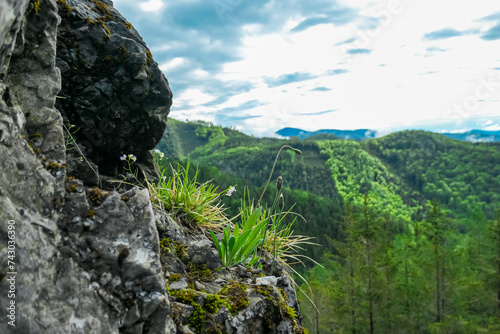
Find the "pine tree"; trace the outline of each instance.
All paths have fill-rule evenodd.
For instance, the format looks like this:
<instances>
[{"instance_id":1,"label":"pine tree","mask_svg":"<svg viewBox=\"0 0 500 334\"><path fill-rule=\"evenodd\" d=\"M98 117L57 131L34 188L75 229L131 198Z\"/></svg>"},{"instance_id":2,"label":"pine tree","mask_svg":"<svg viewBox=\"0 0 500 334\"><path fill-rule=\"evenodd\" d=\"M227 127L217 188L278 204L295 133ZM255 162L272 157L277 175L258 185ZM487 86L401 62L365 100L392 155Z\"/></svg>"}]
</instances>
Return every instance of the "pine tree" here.
<instances>
[{"instance_id":1,"label":"pine tree","mask_svg":"<svg viewBox=\"0 0 500 334\"><path fill-rule=\"evenodd\" d=\"M494 253L494 264L496 268L496 278L495 283L497 290L496 292L497 294L496 302L498 310L498 314L500 317L500 209L498 209L496 213L495 218L490 225L490 237L493 243Z\"/></svg>"},{"instance_id":2,"label":"pine tree","mask_svg":"<svg viewBox=\"0 0 500 334\"><path fill-rule=\"evenodd\" d=\"M425 228L423 232L428 239L432 247L434 259L433 260L434 265L435 287L436 322L440 323L443 319L444 310L446 302L444 297L445 295L445 275L446 271L445 264L445 248L446 232L448 229L446 214L442 209L438 201L435 200L428 204L429 209L426 213L426 218L424 222L423 221Z\"/></svg>"}]
</instances>

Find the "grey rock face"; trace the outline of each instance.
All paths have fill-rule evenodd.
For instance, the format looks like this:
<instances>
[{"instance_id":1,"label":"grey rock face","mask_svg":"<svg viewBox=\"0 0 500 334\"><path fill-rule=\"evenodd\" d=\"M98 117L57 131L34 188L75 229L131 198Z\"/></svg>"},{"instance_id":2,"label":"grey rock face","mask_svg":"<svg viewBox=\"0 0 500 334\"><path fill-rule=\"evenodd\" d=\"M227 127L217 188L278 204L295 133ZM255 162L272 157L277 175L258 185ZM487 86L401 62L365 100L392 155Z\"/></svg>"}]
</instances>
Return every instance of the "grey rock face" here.
<instances>
[{"instance_id":1,"label":"grey rock face","mask_svg":"<svg viewBox=\"0 0 500 334\"><path fill-rule=\"evenodd\" d=\"M62 74L62 87L58 107L71 124L77 125L80 129L75 135L86 149L86 154L105 173L112 174L119 163L119 157L123 154L135 154L141 162L147 160L146 151L153 149L161 138L166 126L167 117L172 101L172 93L163 74L154 61L150 52L136 30L114 9L109 1L91 0L67 0L67 7L59 3L59 11L62 21L58 31L57 50L57 64Z\"/></svg>"},{"instance_id":2,"label":"grey rock face","mask_svg":"<svg viewBox=\"0 0 500 334\"><path fill-rule=\"evenodd\" d=\"M264 277L260 277L256 279L256 285L276 285L277 283L277 278L274 276L268 276Z\"/></svg>"},{"instance_id":3,"label":"grey rock face","mask_svg":"<svg viewBox=\"0 0 500 334\"><path fill-rule=\"evenodd\" d=\"M170 307L164 291L164 284L159 260L158 235L148 194L134 189L129 192L127 205L122 201L120 195L111 193L98 209L88 198L83 183L76 179L66 182L66 151L61 114L53 107L61 85L60 70L55 66L56 54L57 27L60 21L56 0L40 0L38 11L30 1L20 0L0 2L0 155L0 288L6 292L15 280L15 297L0 294L0 317L7 320L6 304L15 301L15 328L4 321L0 322L0 333L141 333L171 333L174 325L169 315ZM9 259L15 264L10 270L18 273L7 275L9 230L15 234L15 255ZM90 235L98 236L89 244L86 238ZM123 230L123 221L128 222L129 227ZM88 217L94 208L93 218ZM143 224L136 229L136 222ZM79 236L73 232L80 229Z\"/></svg>"},{"instance_id":4,"label":"grey rock face","mask_svg":"<svg viewBox=\"0 0 500 334\"><path fill-rule=\"evenodd\" d=\"M134 332L158 333L159 328L165 328L168 321L170 306L165 294L165 286L159 256L159 240L148 191L134 188L121 195L115 192L110 193L95 189L88 191L91 201L75 192L68 194L65 216L59 223L62 233L62 242L72 256L88 274L99 296L120 320L118 327L130 333ZM81 215L81 212L73 208L88 207L91 214ZM80 216L71 216L75 213L80 213Z\"/></svg>"},{"instance_id":5,"label":"grey rock face","mask_svg":"<svg viewBox=\"0 0 500 334\"><path fill-rule=\"evenodd\" d=\"M30 8L25 16L28 1L15 1L1 2L0 32L9 32L2 40L1 53L2 74L0 80L0 154L0 255L2 259L7 259L8 221L13 222L16 239L14 263L15 277L15 298L9 298L4 293L0 297L1 306L15 300L15 328L2 321L0 325L0 333L36 333L69 332L80 333L119 332L113 322L117 320L109 317L106 305L95 294L88 276L71 258L65 257L59 250L60 236L56 221L56 212L65 203L61 198L64 192L64 143L62 139L61 117L54 109L55 95L60 85L58 70L53 66L55 62L55 38L58 19L54 0L40 0L44 14L47 18L47 24L31 20L36 13ZM1 280L0 287L6 292L9 288L7 280ZM4 9L8 15L16 15L14 20L3 20ZM7 319L6 308L2 306L0 315L3 319ZM42 27L42 37L33 34L37 27ZM39 37L38 44L33 40ZM7 273L1 272L3 278Z\"/></svg>"},{"instance_id":6,"label":"grey rock face","mask_svg":"<svg viewBox=\"0 0 500 334\"><path fill-rule=\"evenodd\" d=\"M22 23L24 14L28 5L28 0L8 0L0 2L0 11L3 15L0 15L0 74L6 75L10 59L10 56L14 48L16 37Z\"/></svg>"},{"instance_id":7,"label":"grey rock face","mask_svg":"<svg viewBox=\"0 0 500 334\"><path fill-rule=\"evenodd\" d=\"M188 249L188 254L190 261L198 265L205 264L209 269L214 270L222 266L222 261L218 255L217 251L212 247L213 242L206 238L204 238L198 241L191 243Z\"/></svg>"},{"instance_id":8,"label":"grey rock face","mask_svg":"<svg viewBox=\"0 0 500 334\"><path fill-rule=\"evenodd\" d=\"M10 61L9 70L6 82L9 87L9 94L15 97L21 108L26 119L25 130L31 145L37 153L41 154L50 159L61 163L65 162L65 146L62 126L62 117L54 108L56 96L61 87L60 71L55 65L57 27L60 19L57 13L57 7L54 1L40 1L40 8L37 12L34 8L29 12L24 25L17 38L15 50Z\"/></svg>"},{"instance_id":9,"label":"grey rock face","mask_svg":"<svg viewBox=\"0 0 500 334\"><path fill-rule=\"evenodd\" d=\"M177 290L183 289L187 289L188 287L188 283L186 278L182 278L182 279L176 282L172 283L169 285L170 289Z\"/></svg>"}]
</instances>

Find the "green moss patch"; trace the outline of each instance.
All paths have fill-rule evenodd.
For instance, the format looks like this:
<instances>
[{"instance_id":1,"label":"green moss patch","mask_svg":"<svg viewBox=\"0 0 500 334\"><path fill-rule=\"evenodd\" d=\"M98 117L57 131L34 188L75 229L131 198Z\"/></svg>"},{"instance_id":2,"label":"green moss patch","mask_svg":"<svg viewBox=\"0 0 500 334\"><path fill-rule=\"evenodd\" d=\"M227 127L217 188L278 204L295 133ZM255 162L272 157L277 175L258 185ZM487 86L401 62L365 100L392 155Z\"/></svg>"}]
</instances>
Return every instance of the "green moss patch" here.
<instances>
[{"instance_id":1,"label":"green moss patch","mask_svg":"<svg viewBox=\"0 0 500 334\"><path fill-rule=\"evenodd\" d=\"M67 0L57 0L57 1L61 6L64 12L70 12L74 9L68 5L66 1Z\"/></svg>"},{"instance_id":2,"label":"green moss patch","mask_svg":"<svg viewBox=\"0 0 500 334\"><path fill-rule=\"evenodd\" d=\"M146 64L148 65L152 65L153 63L153 58L152 54L148 48L146 52L147 57Z\"/></svg>"},{"instance_id":3,"label":"green moss patch","mask_svg":"<svg viewBox=\"0 0 500 334\"><path fill-rule=\"evenodd\" d=\"M213 281L213 274L211 270L204 264L199 265L190 262L187 266L188 275L189 277L188 278L192 281L196 280L197 281Z\"/></svg>"},{"instance_id":4,"label":"green moss patch","mask_svg":"<svg viewBox=\"0 0 500 334\"><path fill-rule=\"evenodd\" d=\"M246 291L247 286L245 284L237 282L230 280L227 284L219 293L227 296L227 301L230 306L230 311L231 315L235 315L242 309L249 305L249 300Z\"/></svg>"},{"instance_id":5,"label":"green moss patch","mask_svg":"<svg viewBox=\"0 0 500 334\"><path fill-rule=\"evenodd\" d=\"M230 304L218 295L210 294L201 294L191 289L181 290L172 290L167 287L167 292L170 296L175 297L177 302L189 305L193 307L193 312L188 316L190 326L198 333L204 333L208 332L215 333L221 333L220 327L213 322L213 315L219 311L220 307L224 306L230 309ZM178 326L182 326L180 319L181 315L176 307L172 307L171 315ZM198 296L203 296L204 300L202 305L195 302Z\"/></svg>"},{"instance_id":6,"label":"green moss patch","mask_svg":"<svg viewBox=\"0 0 500 334\"><path fill-rule=\"evenodd\" d=\"M33 4L35 12L38 14L40 10L40 4L39 0L31 0L32 5Z\"/></svg>"}]
</instances>

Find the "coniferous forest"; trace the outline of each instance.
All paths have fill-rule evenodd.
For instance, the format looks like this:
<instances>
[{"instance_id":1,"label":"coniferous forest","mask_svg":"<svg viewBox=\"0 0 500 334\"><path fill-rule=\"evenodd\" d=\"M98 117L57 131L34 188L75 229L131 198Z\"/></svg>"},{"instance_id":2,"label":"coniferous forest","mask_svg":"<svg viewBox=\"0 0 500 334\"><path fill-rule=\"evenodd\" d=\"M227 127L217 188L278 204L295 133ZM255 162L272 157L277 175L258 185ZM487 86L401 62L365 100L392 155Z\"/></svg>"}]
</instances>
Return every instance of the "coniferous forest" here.
<instances>
[{"instance_id":1,"label":"coniferous forest","mask_svg":"<svg viewBox=\"0 0 500 334\"><path fill-rule=\"evenodd\" d=\"M295 234L314 237L319 246L309 245L301 252L320 264L307 260L293 267L308 283L297 277L304 324L310 333L500 333L500 145L496 143L473 143L454 140L438 134L421 131L405 131L361 142L339 139L332 135L318 135L303 140L295 139L255 138L234 130L203 122L183 122L170 120L167 131L157 147L169 157L170 164L191 162L198 166L199 182L210 181L222 190L235 185L236 193L222 199L228 213L235 214L243 198L258 198L265 185L278 151L286 144L302 151L302 156L284 149L278 158L272 179L283 175L285 206L297 215L288 215ZM270 189L264 194L263 203L271 203L277 190Z\"/></svg>"}]
</instances>

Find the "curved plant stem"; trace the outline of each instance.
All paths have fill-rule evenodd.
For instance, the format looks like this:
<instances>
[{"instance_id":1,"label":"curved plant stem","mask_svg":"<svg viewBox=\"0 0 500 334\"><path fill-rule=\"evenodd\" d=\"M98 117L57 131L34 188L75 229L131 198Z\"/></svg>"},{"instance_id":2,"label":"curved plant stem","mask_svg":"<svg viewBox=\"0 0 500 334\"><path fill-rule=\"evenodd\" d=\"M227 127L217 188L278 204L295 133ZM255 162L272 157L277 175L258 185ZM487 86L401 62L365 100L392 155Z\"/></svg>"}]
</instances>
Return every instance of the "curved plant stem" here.
<instances>
[{"instance_id":1,"label":"curved plant stem","mask_svg":"<svg viewBox=\"0 0 500 334\"><path fill-rule=\"evenodd\" d=\"M264 194L266 191L272 177L272 175L274 171L277 160L281 152L284 148L289 148L293 150L296 154L301 154L300 150L298 150L288 145L283 145L280 149L277 154L268 179L266 184L260 197L257 203L257 207L259 206Z\"/></svg>"}]
</instances>

